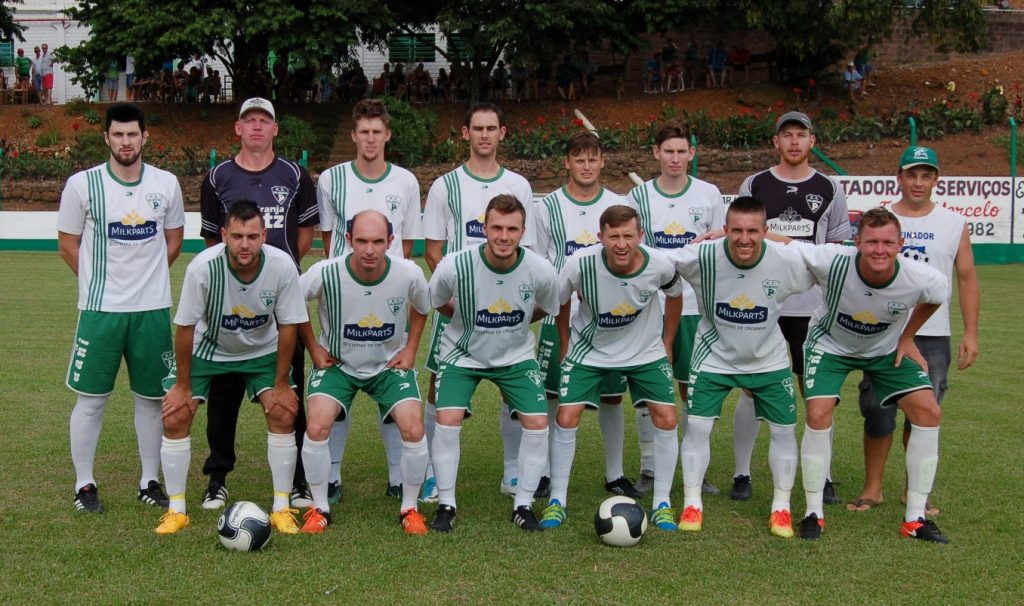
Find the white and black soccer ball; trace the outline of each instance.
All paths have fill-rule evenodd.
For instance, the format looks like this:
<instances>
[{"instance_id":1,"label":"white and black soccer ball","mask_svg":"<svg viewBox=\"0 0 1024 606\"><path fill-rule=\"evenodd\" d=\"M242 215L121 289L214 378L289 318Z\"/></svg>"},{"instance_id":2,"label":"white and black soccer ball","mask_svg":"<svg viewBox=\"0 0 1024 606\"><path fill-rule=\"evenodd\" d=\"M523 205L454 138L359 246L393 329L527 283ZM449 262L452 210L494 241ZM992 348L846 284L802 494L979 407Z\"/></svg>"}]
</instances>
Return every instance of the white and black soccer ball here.
<instances>
[{"instance_id":1,"label":"white and black soccer ball","mask_svg":"<svg viewBox=\"0 0 1024 606\"><path fill-rule=\"evenodd\" d=\"M597 511L594 518L595 529L598 536L605 544L618 547L629 547L638 544L647 528L648 523L646 512L634 499L624 496L613 496L602 502Z\"/></svg>"},{"instance_id":2,"label":"white and black soccer ball","mask_svg":"<svg viewBox=\"0 0 1024 606\"><path fill-rule=\"evenodd\" d=\"M247 552L260 550L269 543L271 536L271 527L268 514L256 504L248 501L238 501L228 506L218 519L218 537L222 545L231 550Z\"/></svg>"}]
</instances>

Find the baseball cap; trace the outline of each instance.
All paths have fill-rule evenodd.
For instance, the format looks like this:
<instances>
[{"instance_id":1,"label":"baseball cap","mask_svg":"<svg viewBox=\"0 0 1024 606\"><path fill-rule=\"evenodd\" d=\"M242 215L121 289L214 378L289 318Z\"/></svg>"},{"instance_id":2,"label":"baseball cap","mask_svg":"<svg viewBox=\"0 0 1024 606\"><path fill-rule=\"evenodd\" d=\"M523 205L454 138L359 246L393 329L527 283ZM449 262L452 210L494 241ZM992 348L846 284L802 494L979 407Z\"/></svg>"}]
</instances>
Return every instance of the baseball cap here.
<instances>
[{"instance_id":1,"label":"baseball cap","mask_svg":"<svg viewBox=\"0 0 1024 606\"><path fill-rule=\"evenodd\" d=\"M899 168L902 170L921 165L928 166L933 168L939 171L939 166L936 153L932 148L920 146L911 146L906 149L901 156Z\"/></svg>"},{"instance_id":2,"label":"baseball cap","mask_svg":"<svg viewBox=\"0 0 1024 606\"><path fill-rule=\"evenodd\" d=\"M255 97L247 100L242 104L239 114L239 120L249 111L258 110L269 114L272 119L276 120L275 110L272 104L269 100L259 97Z\"/></svg>"},{"instance_id":3,"label":"baseball cap","mask_svg":"<svg viewBox=\"0 0 1024 606\"><path fill-rule=\"evenodd\" d=\"M792 111L784 114L780 117L776 123L776 132L780 131L782 127L790 123L795 122L804 126L805 128L813 130L813 124L810 118L804 112Z\"/></svg>"},{"instance_id":4,"label":"baseball cap","mask_svg":"<svg viewBox=\"0 0 1024 606\"><path fill-rule=\"evenodd\" d=\"M848 62L847 67L855 67L855 63L851 61L852 62Z\"/></svg>"}]
</instances>

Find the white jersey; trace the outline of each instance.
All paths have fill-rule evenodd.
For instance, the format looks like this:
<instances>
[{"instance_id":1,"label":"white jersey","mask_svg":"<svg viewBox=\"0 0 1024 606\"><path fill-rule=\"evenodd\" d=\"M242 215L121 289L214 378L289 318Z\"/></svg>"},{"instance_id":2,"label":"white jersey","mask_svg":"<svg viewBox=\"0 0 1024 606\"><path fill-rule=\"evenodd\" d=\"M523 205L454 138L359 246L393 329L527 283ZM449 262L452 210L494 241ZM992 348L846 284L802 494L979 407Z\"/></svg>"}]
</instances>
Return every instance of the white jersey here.
<instances>
[{"instance_id":1,"label":"white jersey","mask_svg":"<svg viewBox=\"0 0 1024 606\"><path fill-rule=\"evenodd\" d=\"M726 239L686 247L670 254L681 277L692 284L701 316L690 367L695 371L707 371L723 374L747 374L767 372L789 368L788 348L778 324L784 302L790 295L806 291L814 285L813 277L804 264L801 255L792 248L765 241L759 259L750 267L736 265L729 252Z\"/></svg>"},{"instance_id":2,"label":"white jersey","mask_svg":"<svg viewBox=\"0 0 1024 606\"><path fill-rule=\"evenodd\" d=\"M588 202L582 202L574 199L569 194L566 187L562 187L541 199L535 209L533 230L534 238L534 250L551 262L558 271L562 270L567 259L580 250L599 244L600 216L608 208L615 205L624 205L636 209L636 204L629 198L620 195L602 187L596 198Z\"/></svg>"},{"instance_id":3,"label":"white jersey","mask_svg":"<svg viewBox=\"0 0 1024 606\"><path fill-rule=\"evenodd\" d=\"M570 319L570 339L566 360L583 365L606 368L630 367L652 362L667 356L662 338L664 318L658 292L663 291L668 297L682 294L681 282L671 261L661 251L639 246L645 260L640 270L628 275L614 274L607 266L604 247L595 247L576 254L569 260L559 276L560 301L564 304L579 293L579 312Z\"/></svg>"},{"instance_id":4,"label":"white jersey","mask_svg":"<svg viewBox=\"0 0 1024 606\"><path fill-rule=\"evenodd\" d=\"M946 299L947 279L925 263L896 260L896 273L890 281L883 285L872 285L864 281L859 272L859 253L856 248L836 244L814 245L795 242L791 245L798 250L823 291L825 302L812 315L805 347L838 355L860 358L882 357L895 351L901 333L909 318L910 313L918 303L940 304Z\"/></svg>"},{"instance_id":5,"label":"white jersey","mask_svg":"<svg viewBox=\"0 0 1024 606\"><path fill-rule=\"evenodd\" d=\"M430 309L427 294L427 285L423 272L414 262L400 258L386 258L387 266L382 277L373 283L362 282L351 270L351 253L344 256L318 262L300 277L300 287L306 300L316 300L321 330L319 342L333 357L341 361L341 371L358 378L370 378L378 375L405 345L406 337L405 333L410 306L425 316Z\"/></svg>"},{"instance_id":6,"label":"white jersey","mask_svg":"<svg viewBox=\"0 0 1024 606\"><path fill-rule=\"evenodd\" d=\"M389 256L404 257L402 240L414 240L423 238L420 220L420 190L415 176L407 169L388 163L385 172L381 177L371 180L363 177L358 171L353 160L335 166L323 172L318 179L317 192L321 231L332 231L331 257L342 256L346 251L345 233L349 222L353 216L364 210L376 210L388 217L392 225L395 239L388 251Z\"/></svg>"},{"instance_id":7,"label":"white jersey","mask_svg":"<svg viewBox=\"0 0 1024 606\"><path fill-rule=\"evenodd\" d=\"M259 273L249 282L241 281L231 269L225 244L221 243L206 249L195 257L188 265L174 322L178 326L196 326L192 354L202 359L217 362L230 362L257 358L276 351L278 338L277 324L300 324L309 320L299 285L297 270L291 255L267 244L261 248Z\"/></svg>"},{"instance_id":8,"label":"white jersey","mask_svg":"<svg viewBox=\"0 0 1024 606\"><path fill-rule=\"evenodd\" d=\"M485 210L491 199L502 194L510 194L517 198L525 207L527 214L521 246L532 246L534 241L530 228L533 224L532 215L535 210L530 183L517 173L501 168L496 176L490 179L483 179L471 174L466 166L462 165L434 181L429 190L423 216L423 235L426 240L446 241L448 254L486 242L484 228Z\"/></svg>"},{"instance_id":9,"label":"white jersey","mask_svg":"<svg viewBox=\"0 0 1024 606\"><path fill-rule=\"evenodd\" d=\"M553 316L559 312L556 272L549 262L531 251L521 247L518 260L512 268L502 271L492 268L483 257L484 244L443 257L429 283L430 305L436 308L450 301L454 302L454 312L450 323L446 325L441 337L440 358L445 363L468 368L495 368L508 366L534 358L535 337L529 327L536 307Z\"/></svg>"},{"instance_id":10,"label":"white jersey","mask_svg":"<svg viewBox=\"0 0 1024 606\"><path fill-rule=\"evenodd\" d=\"M639 212L641 228L644 232L644 242L647 246L660 249L675 249L684 247L696 238L710 230L724 228L726 208L720 190L712 184L691 176L685 188L677 194L666 194L658 187L657 180L653 179L633 188L629 194ZM684 315L698 315L697 309L693 304L695 295L689 283L683 283Z\"/></svg>"},{"instance_id":11,"label":"white jersey","mask_svg":"<svg viewBox=\"0 0 1024 606\"><path fill-rule=\"evenodd\" d=\"M940 272L946 277L948 286L945 300L942 305L929 319L918 332L918 336L951 336L949 311L952 294L953 273L966 219L961 215L936 205L926 216L910 217L897 213L893 207L889 207L899 218L905 241L901 251L904 258L920 261L926 263Z\"/></svg>"},{"instance_id":12,"label":"white jersey","mask_svg":"<svg viewBox=\"0 0 1024 606\"><path fill-rule=\"evenodd\" d=\"M113 175L107 163L71 175L63 191L59 208L57 228L60 232L81 236L78 269L78 308L87 311L128 312L170 308L172 304L166 243L164 231L184 227L185 219L182 195L178 180L173 174L144 163L139 180L133 183L126 183Z\"/></svg>"}]
</instances>

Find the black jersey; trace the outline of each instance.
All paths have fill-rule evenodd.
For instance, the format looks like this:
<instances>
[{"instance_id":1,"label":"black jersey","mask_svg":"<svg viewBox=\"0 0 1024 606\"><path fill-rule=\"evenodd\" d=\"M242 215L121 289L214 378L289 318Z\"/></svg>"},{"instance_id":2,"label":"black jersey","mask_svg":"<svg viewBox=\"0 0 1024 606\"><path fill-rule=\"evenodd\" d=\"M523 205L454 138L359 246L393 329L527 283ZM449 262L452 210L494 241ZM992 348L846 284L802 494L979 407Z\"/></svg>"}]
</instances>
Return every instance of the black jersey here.
<instances>
[{"instance_id":1,"label":"black jersey","mask_svg":"<svg viewBox=\"0 0 1024 606\"><path fill-rule=\"evenodd\" d=\"M851 237L851 233L844 189L836 182L813 168L811 175L802 180L790 180L779 177L772 168L750 176L740 185L739 196L755 196L765 204L770 231L786 236L819 244L827 242L841 242Z\"/></svg>"}]
</instances>

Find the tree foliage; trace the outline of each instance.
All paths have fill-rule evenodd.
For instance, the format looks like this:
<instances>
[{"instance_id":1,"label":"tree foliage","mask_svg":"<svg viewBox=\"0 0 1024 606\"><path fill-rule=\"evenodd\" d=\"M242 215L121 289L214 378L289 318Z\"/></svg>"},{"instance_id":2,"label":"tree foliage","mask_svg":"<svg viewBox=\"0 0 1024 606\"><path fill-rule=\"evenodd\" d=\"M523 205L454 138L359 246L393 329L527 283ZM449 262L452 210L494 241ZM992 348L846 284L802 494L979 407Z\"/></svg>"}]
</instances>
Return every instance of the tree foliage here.
<instances>
[{"instance_id":1,"label":"tree foliage","mask_svg":"<svg viewBox=\"0 0 1024 606\"><path fill-rule=\"evenodd\" d=\"M0 0L0 39L16 39L20 41L25 41L22 33L24 28L14 21L14 4L22 4L22 0Z\"/></svg>"}]
</instances>

